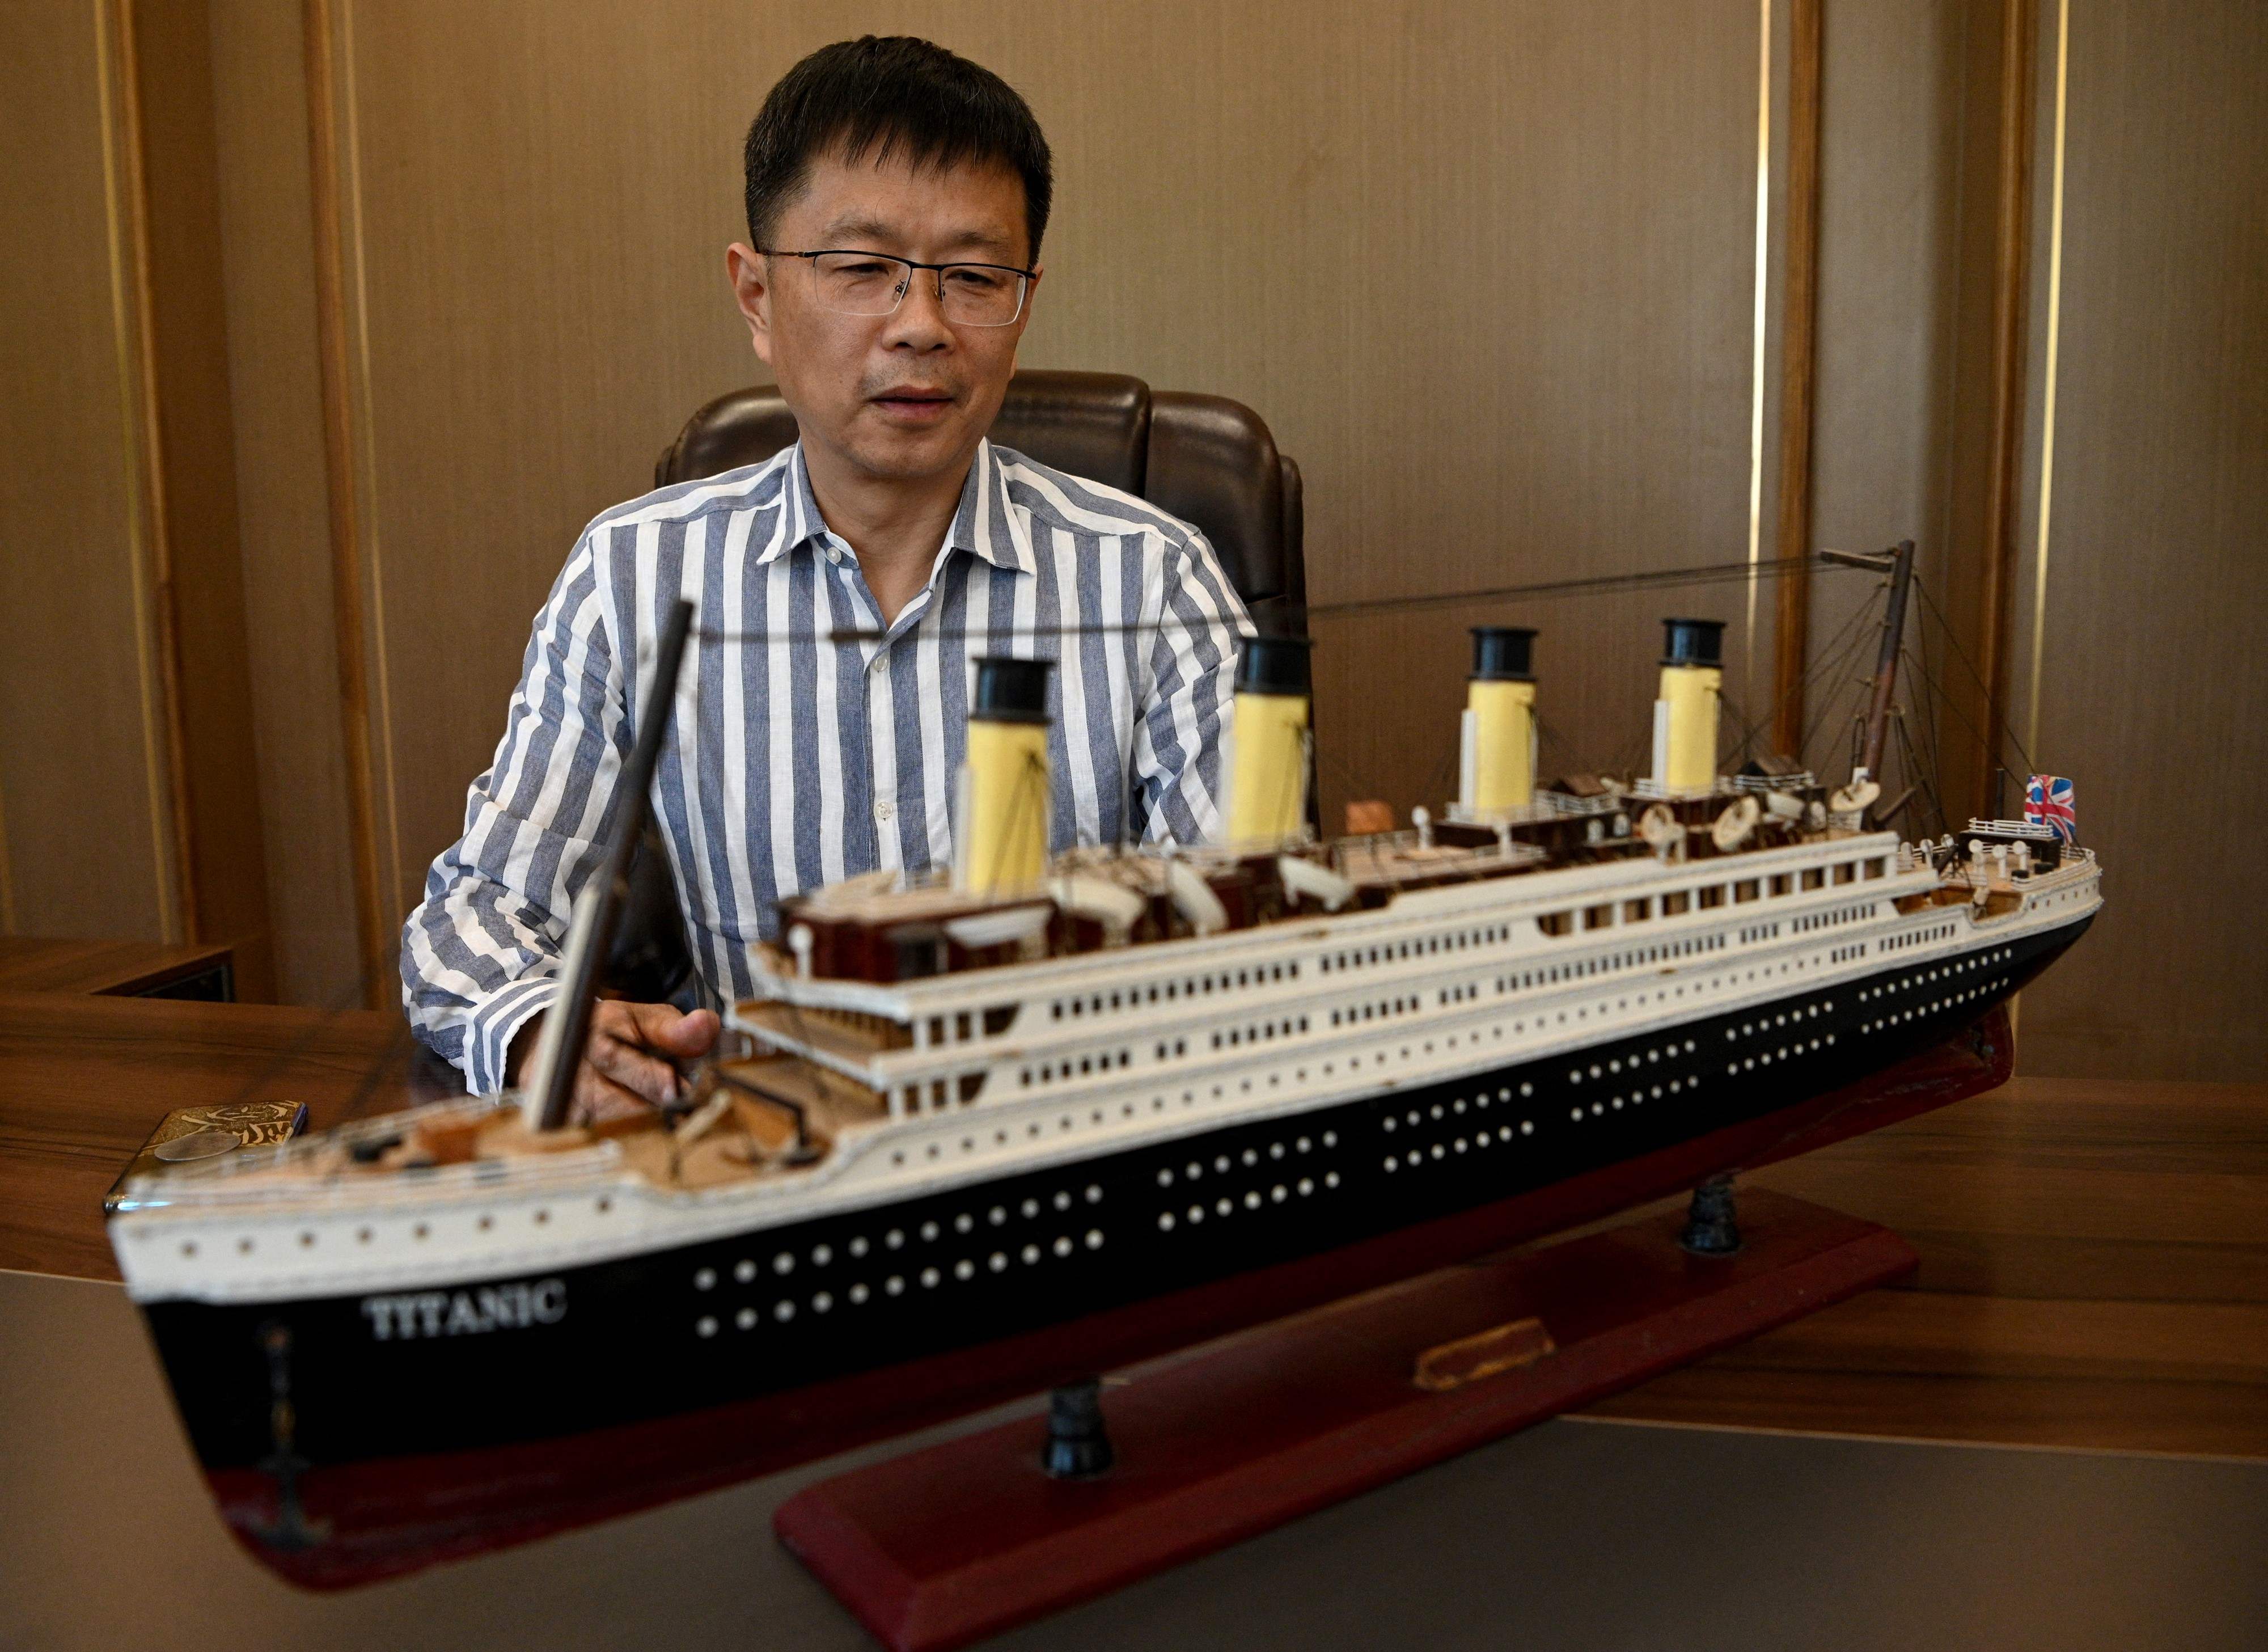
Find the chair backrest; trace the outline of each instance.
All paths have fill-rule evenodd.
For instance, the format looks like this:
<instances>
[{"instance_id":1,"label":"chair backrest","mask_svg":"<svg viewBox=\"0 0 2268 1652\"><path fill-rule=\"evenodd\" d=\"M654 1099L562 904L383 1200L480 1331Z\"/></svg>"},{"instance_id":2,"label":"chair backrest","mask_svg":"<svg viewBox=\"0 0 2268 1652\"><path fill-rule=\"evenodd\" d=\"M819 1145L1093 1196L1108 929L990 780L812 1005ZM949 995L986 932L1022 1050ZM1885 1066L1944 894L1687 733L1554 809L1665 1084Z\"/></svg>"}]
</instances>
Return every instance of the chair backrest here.
<instances>
[{"instance_id":1,"label":"chair backrest","mask_svg":"<svg viewBox=\"0 0 2268 1652\"><path fill-rule=\"evenodd\" d=\"M1053 468L1132 492L1204 532L1232 583L1256 616L1305 600L1302 489L1297 464L1278 453L1266 424L1248 409L1225 397L1152 390L1141 380L1120 374L1027 370L1012 378L990 436L997 441ZM704 477L768 459L797 439L796 421L774 386L759 386L721 395L696 412L656 462L657 486Z\"/></svg>"},{"instance_id":2,"label":"chair backrest","mask_svg":"<svg viewBox=\"0 0 2268 1652\"><path fill-rule=\"evenodd\" d=\"M1140 380L1125 375L1034 370L1015 374L990 435L998 442L1053 468L1136 494L1205 533L1233 587L1264 629L1273 610L1306 601L1301 476L1294 461L1278 454L1266 424L1250 409L1225 397L1152 390ZM630 865L629 900L618 923L607 974L613 988L632 998L659 1001L677 992L693 967L665 847L651 825ZM728 393L698 409L656 463L657 487L698 479L767 460L797 439L796 421L775 387L766 385Z\"/></svg>"}]
</instances>

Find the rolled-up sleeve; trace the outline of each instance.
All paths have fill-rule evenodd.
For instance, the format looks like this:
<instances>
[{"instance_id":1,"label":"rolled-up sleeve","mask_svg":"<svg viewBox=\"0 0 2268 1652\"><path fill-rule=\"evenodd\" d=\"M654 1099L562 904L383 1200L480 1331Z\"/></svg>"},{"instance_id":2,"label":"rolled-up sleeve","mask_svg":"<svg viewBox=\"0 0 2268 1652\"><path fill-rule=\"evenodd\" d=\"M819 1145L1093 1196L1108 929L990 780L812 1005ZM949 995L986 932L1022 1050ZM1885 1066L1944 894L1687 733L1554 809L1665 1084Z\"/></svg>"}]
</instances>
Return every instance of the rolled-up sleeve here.
<instances>
[{"instance_id":1,"label":"rolled-up sleeve","mask_svg":"<svg viewBox=\"0 0 2268 1652\"><path fill-rule=\"evenodd\" d=\"M464 1071L468 1090L483 1095L503 1088L511 1041L529 1019L547 1008L558 993L557 972L574 896L600 862L601 832L630 745L621 653L609 630L600 564L606 531L594 526L580 539L537 619L493 763L470 786L462 837L432 863L420 903L403 926L401 960L405 1009L419 1040Z\"/></svg>"},{"instance_id":2,"label":"rolled-up sleeve","mask_svg":"<svg viewBox=\"0 0 2268 1652\"><path fill-rule=\"evenodd\" d=\"M1193 533L1166 562L1155 640L1150 652L1148 693L1138 711L1134 740L1131 814L1140 841L1197 844L1216 840L1222 830L1223 741L1232 709L1239 639L1255 630L1205 538Z\"/></svg>"}]
</instances>

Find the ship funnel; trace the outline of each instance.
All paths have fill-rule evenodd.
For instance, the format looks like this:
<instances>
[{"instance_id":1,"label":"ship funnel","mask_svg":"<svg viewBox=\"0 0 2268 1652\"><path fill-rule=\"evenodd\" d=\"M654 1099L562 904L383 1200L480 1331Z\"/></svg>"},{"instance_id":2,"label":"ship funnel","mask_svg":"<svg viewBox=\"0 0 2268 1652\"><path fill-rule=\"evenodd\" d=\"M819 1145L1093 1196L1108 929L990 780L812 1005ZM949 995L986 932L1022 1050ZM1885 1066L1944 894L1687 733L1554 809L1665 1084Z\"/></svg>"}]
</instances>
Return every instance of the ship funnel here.
<instances>
[{"instance_id":1,"label":"ship funnel","mask_svg":"<svg viewBox=\"0 0 2268 1652\"><path fill-rule=\"evenodd\" d=\"M976 661L976 685L968 723L966 762L959 779L954 887L985 896L1015 896L1038 889L1043 879L1048 848L1050 802L1047 697L1050 660L990 657Z\"/></svg>"},{"instance_id":2,"label":"ship funnel","mask_svg":"<svg viewBox=\"0 0 2268 1652\"><path fill-rule=\"evenodd\" d=\"M1705 793L1713 789L1717 779L1716 740L1721 688L1721 621L1673 618L1665 620L1665 651L1661 664L1660 695L1655 705L1653 778L1660 788L1668 793Z\"/></svg>"},{"instance_id":3,"label":"ship funnel","mask_svg":"<svg viewBox=\"0 0 2268 1652\"><path fill-rule=\"evenodd\" d=\"M1311 679L1309 639L1254 636L1244 640L1235 682L1233 756L1226 839L1233 845L1274 844L1302 835L1306 825L1306 789Z\"/></svg>"},{"instance_id":4,"label":"ship funnel","mask_svg":"<svg viewBox=\"0 0 2268 1652\"><path fill-rule=\"evenodd\" d=\"M1472 628L1473 660L1462 721L1461 806L1467 814L1524 808L1533 802L1536 737L1534 707L1535 688L1531 660L1535 630L1517 627L1476 627Z\"/></svg>"}]
</instances>

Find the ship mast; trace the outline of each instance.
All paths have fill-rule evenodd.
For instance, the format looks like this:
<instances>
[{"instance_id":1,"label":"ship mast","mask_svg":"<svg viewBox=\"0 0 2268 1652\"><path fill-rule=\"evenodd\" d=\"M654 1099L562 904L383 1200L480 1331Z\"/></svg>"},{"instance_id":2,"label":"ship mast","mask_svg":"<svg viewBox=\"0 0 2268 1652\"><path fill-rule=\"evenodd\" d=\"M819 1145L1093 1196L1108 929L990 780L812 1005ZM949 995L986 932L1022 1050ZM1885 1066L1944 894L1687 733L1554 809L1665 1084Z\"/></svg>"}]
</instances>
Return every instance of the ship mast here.
<instances>
[{"instance_id":1,"label":"ship mast","mask_svg":"<svg viewBox=\"0 0 2268 1652\"><path fill-rule=\"evenodd\" d=\"M1859 760L1848 784L1837 793L1831 804L1837 813L1862 813L1880 794L1880 780L1888 734L1915 549L1914 542L1906 539L1886 553L1863 554L1826 550L1820 554L1827 561L1889 572L1890 581Z\"/></svg>"},{"instance_id":2,"label":"ship mast","mask_svg":"<svg viewBox=\"0 0 2268 1652\"><path fill-rule=\"evenodd\" d=\"M1890 584L1866 729L1861 763L1853 779L1868 779L1879 785L1898 661L1902 649L1904 623L1916 549L1912 540L1901 541L1891 553Z\"/></svg>"},{"instance_id":3,"label":"ship mast","mask_svg":"<svg viewBox=\"0 0 2268 1652\"><path fill-rule=\"evenodd\" d=\"M522 1120L529 1130L552 1131L564 1125L604 965L624 897L630 859L645 825L651 783L674 698L674 689L695 606L680 597L666 620L638 709L643 719L630 757L620 771L612 835L603 862L576 900L562 964L560 997L543 1024L522 1103Z\"/></svg>"}]
</instances>

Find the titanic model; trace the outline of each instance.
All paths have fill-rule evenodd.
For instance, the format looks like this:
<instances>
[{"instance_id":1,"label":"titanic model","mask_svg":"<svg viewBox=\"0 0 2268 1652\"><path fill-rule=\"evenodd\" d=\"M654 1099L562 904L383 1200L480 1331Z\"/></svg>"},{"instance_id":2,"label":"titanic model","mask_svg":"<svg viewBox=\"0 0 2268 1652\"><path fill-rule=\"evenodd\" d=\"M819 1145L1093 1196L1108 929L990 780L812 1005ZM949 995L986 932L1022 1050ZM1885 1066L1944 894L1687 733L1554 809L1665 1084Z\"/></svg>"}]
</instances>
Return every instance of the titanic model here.
<instances>
[{"instance_id":1,"label":"titanic model","mask_svg":"<svg viewBox=\"0 0 2268 1652\"><path fill-rule=\"evenodd\" d=\"M1881 667L1857 773L1833 790L1800 771L1720 776L1718 624L1668 621L1648 778L1539 787L1529 631L1476 631L1457 803L1408 830L1317 842L1307 825L1307 645L1248 639L1238 675L1226 843L1048 853L1047 660L979 662L949 874L865 875L784 901L752 997L732 1010L742 1051L706 1067L686 1109L586 1129L566 1122L567 1084L660 727L650 720L627 769L613 858L578 901L561 1002L526 1092L441 1103L130 1181L112 1236L219 1508L247 1548L285 1578L320 1588L357 1582L781 1467L1144 1358L1380 1281L1341 1260L1386 1235L1410 1272L1653 1199L1740 1166L1819 1118L1833 1092L1954 1035L2019 988L2080 936L2101 906L2098 862L2053 825L2002 820L1921 844L1871 824L1911 547L1895 556ZM681 604L642 701L667 705L689 611Z\"/></svg>"}]
</instances>

